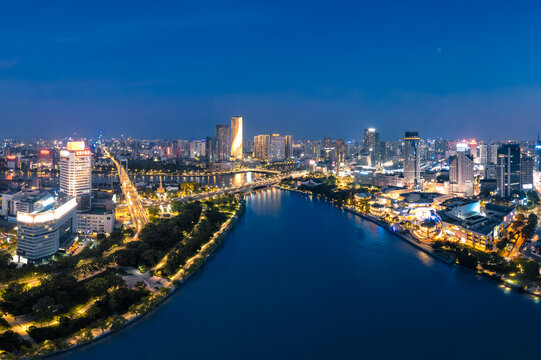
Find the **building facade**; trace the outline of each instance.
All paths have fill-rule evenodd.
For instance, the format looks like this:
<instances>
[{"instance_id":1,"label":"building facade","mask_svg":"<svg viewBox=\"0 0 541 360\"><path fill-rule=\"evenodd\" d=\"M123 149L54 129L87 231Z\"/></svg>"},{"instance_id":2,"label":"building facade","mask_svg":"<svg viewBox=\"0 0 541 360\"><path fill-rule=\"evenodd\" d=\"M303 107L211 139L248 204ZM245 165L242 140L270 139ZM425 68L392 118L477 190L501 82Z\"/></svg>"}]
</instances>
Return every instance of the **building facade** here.
<instances>
[{"instance_id":1,"label":"building facade","mask_svg":"<svg viewBox=\"0 0 541 360\"><path fill-rule=\"evenodd\" d=\"M92 185L91 181L92 161L91 151L85 147L84 141L73 141L68 143L66 149L60 150L60 191L72 197L76 198L78 211L86 211L90 210L92 197L91 191Z\"/></svg>"},{"instance_id":2,"label":"building facade","mask_svg":"<svg viewBox=\"0 0 541 360\"><path fill-rule=\"evenodd\" d=\"M216 141L216 158L218 162L222 162L229 161L231 156L231 127L228 125L216 125L216 135L215 133Z\"/></svg>"},{"instance_id":3,"label":"building facade","mask_svg":"<svg viewBox=\"0 0 541 360\"><path fill-rule=\"evenodd\" d=\"M286 159L289 159L293 157L293 142L292 137L291 135L287 135L284 137L285 145L285 155Z\"/></svg>"},{"instance_id":4,"label":"building facade","mask_svg":"<svg viewBox=\"0 0 541 360\"><path fill-rule=\"evenodd\" d=\"M243 118L238 116L236 117L232 117L231 122L231 156L237 159L242 159L243 155Z\"/></svg>"},{"instance_id":5,"label":"building facade","mask_svg":"<svg viewBox=\"0 0 541 360\"><path fill-rule=\"evenodd\" d=\"M451 157L449 162L450 164L449 178L450 184L450 194L468 197L474 195L474 185L473 181L474 177L474 161L472 155L467 155L462 151L457 151L457 155Z\"/></svg>"},{"instance_id":6,"label":"building facade","mask_svg":"<svg viewBox=\"0 0 541 360\"><path fill-rule=\"evenodd\" d=\"M420 139L418 133L419 132L409 132L409 131L405 133L404 140L404 177L406 185L410 187L418 188L420 180L420 164L419 143Z\"/></svg>"},{"instance_id":7,"label":"building facade","mask_svg":"<svg viewBox=\"0 0 541 360\"><path fill-rule=\"evenodd\" d=\"M380 143L379 134L375 128L368 128L364 130L364 137L363 150L369 153L369 160L370 166L376 166L380 161L381 154L380 153Z\"/></svg>"},{"instance_id":8,"label":"building facade","mask_svg":"<svg viewBox=\"0 0 541 360\"><path fill-rule=\"evenodd\" d=\"M254 158L263 161L268 161L270 156L271 148L271 144L270 135L258 135L254 137Z\"/></svg>"},{"instance_id":9,"label":"building facade","mask_svg":"<svg viewBox=\"0 0 541 360\"><path fill-rule=\"evenodd\" d=\"M270 157L269 157L271 161L280 161L285 159L285 144L284 137L278 134L272 134L270 137Z\"/></svg>"},{"instance_id":10,"label":"building facade","mask_svg":"<svg viewBox=\"0 0 541 360\"><path fill-rule=\"evenodd\" d=\"M519 144L503 144L498 150L497 184L498 188L498 193L503 197L509 197L521 190L521 178L520 163L521 159L520 148Z\"/></svg>"},{"instance_id":11,"label":"building facade","mask_svg":"<svg viewBox=\"0 0 541 360\"><path fill-rule=\"evenodd\" d=\"M76 229L76 214L77 204L76 199L66 195L62 195L55 199L51 196L43 200L46 205L39 206L39 209L30 213L22 211L17 212L17 255L25 258L32 262L51 256L58 251L61 244L68 244L71 242Z\"/></svg>"}]
</instances>

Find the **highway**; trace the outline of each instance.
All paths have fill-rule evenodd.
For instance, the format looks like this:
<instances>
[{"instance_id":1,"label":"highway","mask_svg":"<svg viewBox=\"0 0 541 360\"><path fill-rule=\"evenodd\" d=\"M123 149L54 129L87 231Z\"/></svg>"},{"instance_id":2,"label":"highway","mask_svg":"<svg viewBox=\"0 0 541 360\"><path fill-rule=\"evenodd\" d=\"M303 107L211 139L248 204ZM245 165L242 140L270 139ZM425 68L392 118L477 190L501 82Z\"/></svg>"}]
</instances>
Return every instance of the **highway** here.
<instances>
[{"instance_id":1,"label":"highway","mask_svg":"<svg viewBox=\"0 0 541 360\"><path fill-rule=\"evenodd\" d=\"M129 178L124 168L120 164L108 151L104 146L103 149L105 153L113 162L117 168L122 191L125 197L132 224L138 235L140 232L149 221L146 211L143 206L137 190Z\"/></svg>"}]
</instances>

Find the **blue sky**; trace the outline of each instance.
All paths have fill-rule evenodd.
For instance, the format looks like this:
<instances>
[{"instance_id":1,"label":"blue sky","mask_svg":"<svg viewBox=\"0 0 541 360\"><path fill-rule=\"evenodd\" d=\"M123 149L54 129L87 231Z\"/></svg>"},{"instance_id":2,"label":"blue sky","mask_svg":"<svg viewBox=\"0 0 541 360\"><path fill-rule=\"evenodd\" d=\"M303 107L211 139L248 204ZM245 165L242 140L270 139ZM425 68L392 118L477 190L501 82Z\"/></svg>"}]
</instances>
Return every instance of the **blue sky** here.
<instances>
[{"instance_id":1,"label":"blue sky","mask_svg":"<svg viewBox=\"0 0 541 360\"><path fill-rule=\"evenodd\" d=\"M460 137L533 139L541 128L541 56L539 15L541 8L536 2L470 1L353 1L349 2L289 1L201 1L105 2L15 1L0 3L0 133L4 136L65 136L75 133L90 137L103 127L106 136L125 135L170 138L202 137L213 133L215 124L226 123L232 115L244 115L246 135L275 132L290 133L299 138L331 136L348 139L359 138L364 127L377 126L383 139L399 138L405 130L417 130L425 137Z\"/></svg>"}]
</instances>

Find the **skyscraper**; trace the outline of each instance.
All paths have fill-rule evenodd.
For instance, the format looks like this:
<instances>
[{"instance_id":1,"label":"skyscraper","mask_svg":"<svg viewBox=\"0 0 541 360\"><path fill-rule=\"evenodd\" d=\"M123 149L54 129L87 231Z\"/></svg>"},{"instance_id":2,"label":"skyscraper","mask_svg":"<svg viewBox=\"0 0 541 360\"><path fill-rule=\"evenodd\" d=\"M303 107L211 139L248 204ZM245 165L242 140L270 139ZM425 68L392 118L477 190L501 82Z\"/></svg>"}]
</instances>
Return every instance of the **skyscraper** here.
<instances>
[{"instance_id":1,"label":"skyscraper","mask_svg":"<svg viewBox=\"0 0 541 360\"><path fill-rule=\"evenodd\" d=\"M539 139L539 134L537 134L537 141L535 145L535 168L537 171L541 171L541 139Z\"/></svg>"},{"instance_id":2,"label":"skyscraper","mask_svg":"<svg viewBox=\"0 0 541 360\"><path fill-rule=\"evenodd\" d=\"M420 176L420 164L419 143L420 139L418 133L419 132L405 132L404 141L404 176L405 182L408 187L413 187L417 188L419 186Z\"/></svg>"},{"instance_id":3,"label":"skyscraper","mask_svg":"<svg viewBox=\"0 0 541 360\"><path fill-rule=\"evenodd\" d=\"M498 151L499 147L498 144L489 144L487 148L487 163L496 165L498 162Z\"/></svg>"},{"instance_id":4,"label":"skyscraper","mask_svg":"<svg viewBox=\"0 0 541 360\"><path fill-rule=\"evenodd\" d=\"M254 158L264 161L267 161L269 158L271 150L270 149L271 142L270 139L270 135L258 135L254 137Z\"/></svg>"},{"instance_id":5,"label":"skyscraper","mask_svg":"<svg viewBox=\"0 0 541 360\"><path fill-rule=\"evenodd\" d=\"M78 211L88 211L91 207L91 190L92 186L91 181L91 151L85 147L84 141L73 141L67 143L66 149L60 151L60 191L72 197L76 198Z\"/></svg>"},{"instance_id":6,"label":"skyscraper","mask_svg":"<svg viewBox=\"0 0 541 360\"><path fill-rule=\"evenodd\" d=\"M270 137L270 159L274 161L279 161L284 159L285 157L285 142L284 137L279 134L272 134Z\"/></svg>"},{"instance_id":7,"label":"skyscraper","mask_svg":"<svg viewBox=\"0 0 541 360\"><path fill-rule=\"evenodd\" d=\"M533 158L523 155L520 162L521 184L522 189L528 190L533 188L533 177L535 165L535 161Z\"/></svg>"},{"instance_id":8,"label":"skyscraper","mask_svg":"<svg viewBox=\"0 0 541 360\"><path fill-rule=\"evenodd\" d=\"M206 149L205 151L207 158L209 164L212 163L216 162L216 138L214 137L210 137L210 136L206 138Z\"/></svg>"},{"instance_id":9,"label":"skyscraper","mask_svg":"<svg viewBox=\"0 0 541 360\"><path fill-rule=\"evenodd\" d=\"M243 155L243 128L242 117L232 117L231 122L231 156L237 159L242 159Z\"/></svg>"},{"instance_id":10,"label":"skyscraper","mask_svg":"<svg viewBox=\"0 0 541 360\"><path fill-rule=\"evenodd\" d=\"M218 162L229 161L231 154L231 129L229 125L216 125L216 158Z\"/></svg>"},{"instance_id":11,"label":"skyscraper","mask_svg":"<svg viewBox=\"0 0 541 360\"><path fill-rule=\"evenodd\" d=\"M293 146L292 140L292 136L290 135L286 135L284 139L285 143L285 155L286 159L289 159L293 157L293 150L292 146Z\"/></svg>"},{"instance_id":12,"label":"skyscraper","mask_svg":"<svg viewBox=\"0 0 541 360\"><path fill-rule=\"evenodd\" d=\"M473 175L474 163L472 155L468 155L463 151L457 151L457 154L451 157L449 161L450 165L450 169L449 176L451 193L454 194L464 196L473 196L474 194Z\"/></svg>"},{"instance_id":13,"label":"skyscraper","mask_svg":"<svg viewBox=\"0 0 541 360\"><path fill-rule=\"evenodd\" d=\"M344 140L340 139L335 141L335 170L338 172L341 166L345 164L347 153L347 149Z\"/></svg>"},{"instance_id":14,"label":"skyscraper","mask_svg":"<svg viewBox=\"0 0 541 360\"><path fill-rule=\"evenodd\" d=\"M517 144L504 144L498 149L497 188L501 197L509 197L520 190L521 186L520 157L520 146Z\"/></svg>"},{"instance_id":15,"label":"skyscraper","mask_svg":"<svg viewBox=\"0 0 541 360\"><path fill-rule=\"evenodd\" d=\"M375 166L379 162L380 158L380 145L379 134L375 128L368 128L364 130L364 144L363 149L369 152L370 156L370 160L371 166Z\"/></svg>"},{"instance_id":16,"label":"skyscraper","mask_svg":"<svg viewBox=\"0 0 541 360\"><path fill-rule=\"evenodd\" d=\"M488 162L488 145L484 143L480 143L477 148L478 154L477 159L477 163L481 165L486 165Z\"/></svg>"},{"instance_id":17,"label":"skyscraper","mask_svg":"<svg viewBox=\"0 0 541 360\"><path fill-rule=\"evenodd\" d=\"M376 130L375 128L368 128L364 130L364 149L371 151L371 150L375 150L379 141L379 134Z\"/></svg>"}]
</instances>

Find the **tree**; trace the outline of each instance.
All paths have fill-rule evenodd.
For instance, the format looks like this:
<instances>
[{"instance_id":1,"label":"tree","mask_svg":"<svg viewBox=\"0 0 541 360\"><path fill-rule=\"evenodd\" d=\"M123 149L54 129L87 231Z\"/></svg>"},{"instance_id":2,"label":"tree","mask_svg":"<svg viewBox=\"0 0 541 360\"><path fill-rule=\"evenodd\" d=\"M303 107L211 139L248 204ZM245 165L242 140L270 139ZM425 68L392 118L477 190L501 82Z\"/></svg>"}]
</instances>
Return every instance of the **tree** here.
<instances>
[{"instance_id":1,"label":"tree","mask_svg":"<svg viewBox=\"0 0 541 360\"><path fill-rule=\"evenodd\" d=\"M39 320L40 319L48 319L52 316L53 312L54 300L53 298L49 296L45 296L45 297L39 299L35 305L32 308Z\"/></svg>"},{"instance_id":2,"label":"tree","mask_svg":"<svg viewBox=\"0 0 541 360\"><path fill-rule=\"evenodd\" d=\"M129 312L137 316L141 315L142 314L142 310L141 307L136 304L132 304L129 308Z\"/></svg>"},{"instance_id":3,"label":"tree","mask_svg":"<svg viewBox=\"0 0 541 360\"><path fill-rule=\"evenodd\" d=\"M91 329L84 329L84 330L81 335L80 339L82 343L84 343L92 341L94 338L93 334L92 333Z\"/></svg>"},{"instance_id":4,"label":"tree","mask_svg":"<svg viewBox=\"0 0 541 360\"><path fill-rule=\"evenodd\" d=\"M472 270L476 270L478 265L478 261L476 257L470 254L466 251L462 251L457 255L457 259L460 265L461 265Z\"/></svg>"},{"instance_id":5,"label":"tree","mask_svg":"<svg viewBox=\"0 0 541 360\"><path fill-rule=\"evenodd\" d=\"M115 332L123 328L126 322L126 319L123 317L119 315L114 315L111 321L111 331Z\"/></svg>"},{"instance_id":6,"label":"tree","mask_svg":"<svg viewBox=\"0 0 541 360\"><path fill-rule=\"evenodd\" d=\"M503 237L496 245L496 246L499 250L503 250L509 243L509 239L508 241L507 237Z\"/></svg>"},{"instance_id":7,"label":"tree","mask_svg":"<svg viewBox=\"0 0 541 360\"><path fill-rule=\"evenodd\" d=\"M520 263L522 267L524 276L529 280L534 281L538 280L540 275L539 270L539 264L534 261L521 261Z\"/></svg>"},{"instance_id":8,"label":"tree","mask_svg":"<svg viewBox=\"0 0 541 360\"><path fill-rule=\"evenodd\" d=\"M58 319L58 324L62 327L66 327L70 326L70 321L69 317L65 316L63 316Z\"/></svg>"},{"instance_id":9,"label":"tree","mask_svg":"<svg viewBox=\"0 0 541 360\"><path fill-rule=\"evenodd\" d=\"M109 328L109 323L108 319L101 319L99 320L98 320L97 324L100 329L102 334L105 333L103 332Z\"/></svg>"},{"instance_id":10,"label":"tree","mask_svg":"<svg viewBox=\"0 0 541 360\"><path fill-rule=\"evenodd\" d=\"M19 336L14 332L10 330L6 330L1 336L0 334L0 349L5 351L12 352L12 351L20 349L21 344L19 338Z\"/></svg>"},{"instance_id":11,"label":"tree","mask_svg":"<svg viewBox=\"0 0 541 360\"><path fill-rule=\"evenodd\" d=\"M9 253L5 252L1 251L3 252L0 252L0 268L7 268L9 265L12 259L11 255Z\"/></svg>"},{"instance_id":12,"label":"tree","mask_svg":"<svg viewBox=\"0 0 541 360\"><path fill-rule=\"evenodd\" d=\"M93 319L95 319L102 311L102 310L98 303L94 303L88 310L86 314L88 318Z\"/></svg>"},{"instance_id":13,"label":"tree","mask_svg":"<svg viewBox=\"0 0 541 360\"><path fill-rule=\"evenodd\" d=\"M109 285L108 281L104 278L97 278L91 280L84 285L85 289L90 295L95 297L96 296L103 295L109 287Z\"/></svg>"}]
</instances>

